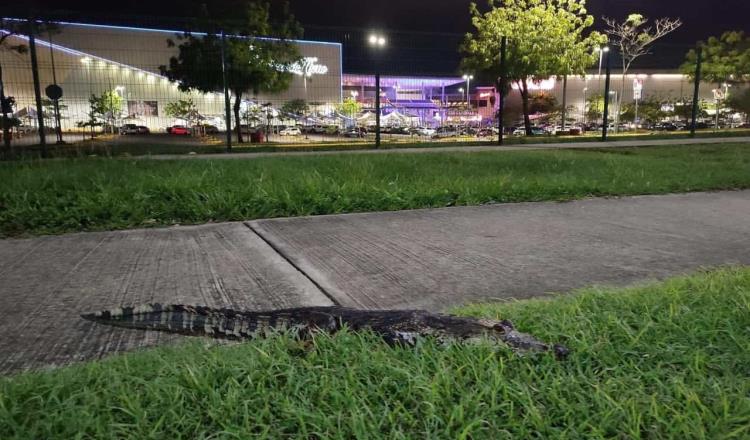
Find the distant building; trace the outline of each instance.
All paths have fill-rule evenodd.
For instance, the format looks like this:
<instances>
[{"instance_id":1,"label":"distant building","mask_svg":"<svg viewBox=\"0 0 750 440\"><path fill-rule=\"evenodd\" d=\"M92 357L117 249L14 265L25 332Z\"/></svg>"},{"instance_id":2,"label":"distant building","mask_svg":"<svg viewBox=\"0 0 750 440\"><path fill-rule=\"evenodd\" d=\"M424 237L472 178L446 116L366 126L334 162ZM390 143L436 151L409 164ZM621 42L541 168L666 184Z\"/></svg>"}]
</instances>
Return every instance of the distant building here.
<instances>
[{"instance_id":1,"label":"distant building","mask_svg":"<svg viewBox=\"0 0 750 440\"><path fill-rule=\"evenodd\" d=\"M118 116L118 122L148 126L153 131L181 122L165 115L166 104L191 96L205 122L224 129L224 97L221 89L211 93L184 93L160 73L160 66L168 65L170 58L179 54L178 48L167 44L168 39L176 40L180 31L73 23L60 23L60 33L37 36L40 79L42 89L53 82L53 62L57 83L64 89L62 129L67 130L88 119L89 97L112 90L123 98L122 114ZM380 90L383 116L390 116L385 121L403 124L430 126L469 124L492 125L499 105L495 86L473 82L469 91L465 91L466 83L461 77L382 76ZM343 98L352 98L362 103L364 110L372 115L376 93L374 75L343 73L341 43L295 40L296 44L306 63L296 73L289 89L279 94L263 94L245 97L244 107L269 103L275 110L291 99L303 99L310 105L312 114L329 115L328 121L343 119L336 112ZM625 77L623 102L630 103L639 92L642 98L654 97L678 105L692 99L693 87L689 78L675 72L639 71ZM36 125L36 112L29 55L1 51L1 57L6 94L16 98L16 114L28 125ZM578 121L584 120L585 100L596 94L603 94L604 76L597 74L568 78L567 105L573 109L569 116ZM551 78L531 85L532 93L551 93L562 104L562 80ZM611 86L613 103L623 88L622 77L613 71ZM708 102L714 102L713 85L703 84L699 97ZM520 108L520 96L514 89L506 101L508 108ZM13 36L11 43L27 43L26 36Z\"/></svg>"},{"instance_id":2,"label":"distant building","mask_svg":"<svg viewBox=\"0 0 750 440\"><path fill-rule=\"evenodd\" d=\"M53 57L55 77L65 92L61 102L65 107L62 123L64 129L75 127L76 122L86 120L89 109L88 97L112 90L121 95L124 102L121 120L147 126L154 131L181 122L167 116L164 110L167 104L189 96L193 98L200 114L207 118L205 122L224 127L224 96L221 90L211 93L182 93L160 73L159 66L168 65L171 57L179 53L178 47L169 47L166 40L175 38L182 33L177 31L70 23L60 23L60 33L36 36L41 88L53 83ZM302 41L294 41L301 54L312 68L307 69L309 77L297 72L288 90L279 94L247 96L248 101L260 104L269 103L278 108L286 101L293 99L304 99L319 109L331 111L341 100L341 45L337 43ZM30 56L1 51L0 56L3 72L6 94L15 97L17 114L36 115L30 60ZM28 44L26 36L12 36L10 44ZM29 125L36 124L32 117L27 117Z\"/></svg>"}]
</instances>

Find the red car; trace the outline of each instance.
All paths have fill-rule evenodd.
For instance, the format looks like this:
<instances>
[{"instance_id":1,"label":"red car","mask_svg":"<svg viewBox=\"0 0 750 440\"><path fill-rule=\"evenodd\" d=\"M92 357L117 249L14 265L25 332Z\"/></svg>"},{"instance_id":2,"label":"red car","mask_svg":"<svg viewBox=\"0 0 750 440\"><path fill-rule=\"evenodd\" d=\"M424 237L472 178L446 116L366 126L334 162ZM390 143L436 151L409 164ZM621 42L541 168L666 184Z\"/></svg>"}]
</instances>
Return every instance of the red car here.
<instances>
[{"instance_id":1,"label":"red car","mask_svg":"<svg viewBox=\"0 0 750 440\"><path fill-rule=\"evenodd\" d=\"M190 129L184 126L180 125L174 125L176 126L168 127L167 129L167 133L174 135L190 135L191 133Z\"/></svg>"}]
</instances>

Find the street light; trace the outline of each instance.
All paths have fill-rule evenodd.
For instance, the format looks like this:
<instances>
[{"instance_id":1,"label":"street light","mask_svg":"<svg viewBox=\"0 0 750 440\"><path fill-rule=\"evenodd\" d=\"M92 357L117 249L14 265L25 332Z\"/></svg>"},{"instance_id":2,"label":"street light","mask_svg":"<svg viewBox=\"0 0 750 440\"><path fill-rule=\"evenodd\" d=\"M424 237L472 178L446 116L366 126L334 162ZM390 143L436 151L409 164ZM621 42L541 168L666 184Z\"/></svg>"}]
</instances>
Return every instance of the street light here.
<instances>
[{"instance_id":1,"label":"street light","mask_svg":"<svg viewBox=\"0 0 750 440\"><path fill-rule=\"evenodd\" d=\"M604 53L609 52L610 48L607 46L602 46L604 47L599 47L595 48L595 52L599 52L599 58L598 79L598 87L600 90L601 86L601 76L603 57Z\"/></svg>"},{"instance_id":2,"label":"street light","mask_svg":"<svg viewBox=\"0 0 750 440\"><path fill-rule=\"evenodd\" d=\"M469 95L470 91L470 81L474 79L473 75L465 74L464 74L462 79L466 80L466 91L467 107L471 107Z\"/></svg>"},{"instance_id":3,"label":"street light","mask_svg":"<svg viewBox=\"0 0 750 440\"><path fill-rule=\"evenodd\" d=\"M385 46L386 42L385 38L382 36L374 34L371 34L369 38L369 44L372 46L376 46L381 47Z\"/></svg>"},{"instance_id":4,"label":"street light","mask_svg":"<svg viewBox=\"0 0 750 440\"><path fill-rule=\"evenodd\" d=\"M379 148L381 143L380 116L381 109L380 82L380 63L376 61L375 66L376 73L375 74L375 105L376 121L375 144L376 148ZM382 50L386 44L386 40L384 36L376 34L371 34L369 37L368 42L370 46L377 50Z\"/></svg>"}]
</instances>

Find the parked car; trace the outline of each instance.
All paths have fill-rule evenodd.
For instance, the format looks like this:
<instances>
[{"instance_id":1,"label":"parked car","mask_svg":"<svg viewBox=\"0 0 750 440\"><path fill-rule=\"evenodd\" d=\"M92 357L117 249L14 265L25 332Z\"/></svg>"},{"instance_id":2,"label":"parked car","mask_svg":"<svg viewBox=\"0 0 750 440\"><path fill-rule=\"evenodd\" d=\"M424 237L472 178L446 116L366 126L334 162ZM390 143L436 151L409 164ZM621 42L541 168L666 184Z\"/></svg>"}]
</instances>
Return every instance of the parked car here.
<instances>
[{"instance_id":1,"label":"parked car","mask_svg":"<svg viewBox=\"0 0 750 440\"><path fill-rule=\"evenodd\" d=\"M344 137L351 138L363 138L366 136L367 132L366 128L361 127L354 127L347 129L343 134Z\"/></svg>"},{"instance_id":2,"label":"parked car","mask_svg":"<svg viewBox=\"0 0 750 440\"><path fill-rule=\"evenodd\" d=\"M537 136L544 135L548 133L543 129L544 128L533 126L535 127L531 127L531 129L532 135ZM524 136L526 135L526 131L524 127L518 127L513 133L513 135L518 136Z\"/></svg>"},{"instance_id":3,"label":"parked car","mask_svg":"<svg viewBox=\"0 0 750 440\"><path fill-rule=\"evenodd\" d=\"M439 127L436 132L436 134L432 137L439 138L458 137L460 133L456 127L448 126L443 127Z\"/></svg>"},{"instance_id":4,"label":"parked car","mask_svg":"<svg viewBox=\"0 0 750 440\"><path fill-rule=\"evenodd\" d=\"M295 127L287 127L279 132L280 137L281 136L298 136L302 134L301 130L299 128Z\"/></svg>"},{"instance_id":5,"label":"parked car","mask_svg":"<svg viewBox=\"0 0 750 440\"><path fill-rule=\"evenodd\" d=\"M218 134L220 130L216 126L208 124L201 124L203 125L199 125L199 129L202 130L203 133L207 135L211 135Z\"/></svg>"},{"instance_id":6,"label":"parked car","mask_svg":"<svg viewBox=\"0 0 750 440\"><path fill-rule=\"evenodd\" d=\"M664 122L657 124L654 126L654 130L661 131L675 131L679 128L676 125L670 122Z\"/></svg>"},{"instance_id":7,"label":"parked car","mask_svg":"<svg viewBox=\"0 0 750 440\"><path fill-rule=\"evenodd\" d=\"M416 127L411 130L411 134L415 134L419 136L425 136L430 137L435 135L437 131L433 128L427 127Z\"/></svg>"},{"instance_id":8,"label":"parked car","mask_svg":"<svg viewBox=\"0 0 750 440\"><path fill-rule=\"evenodd\" d=\"M167 133L174 135L189 135L191 134L191 130L187 127L182 125L175 125L167 128Z\"/></svg>"},{"instance_id":9,"label":"parked car","mask_svg":"<svg viewBox=\"0 0 750 440\"><path fill-rule=\"evenodd\" d=\"M131 134L133 135L140 134L138 126L135 124L123 124L119 129L119 134L122 135L127 135Z\"/></svg>"},{"instance_id":10,"label":"parked car","mask_svg":"<svg viewBox=\"0 0 750 440\"><path fill-rule=\"evenodd\" d=\"M479 130L478 129L477 136L480 137L493 137L498 135L499 133L499 129L495 127L487 127Z\"/></svg>"},{"instance_id":11,"label":"parked car","mask_svg":"<svg viewBox=\"0 0 750 440\"><path fill-rule=\"evenodd\" d=\"M698 129L706 129L710 128L709 124L705 122L696 122L695 124L695 128ZM686 125L686 129L689 130L692 128L692 122L691 122ZM750 126L747 127L750 128Z\"/></svg>"},{"instance_id":12,"label":"parked car","mask_svg":"<svg viewBox=\"0 0 750 440\"><path fill-rule=\"evenodd\" d=\"M745 129L750 129L750 123L746 123L739 125L738 128ZM697 123L696 125L700 124L701 123ZM698 126L697 128L699 128Z\"/></svg>"}]
</instances>

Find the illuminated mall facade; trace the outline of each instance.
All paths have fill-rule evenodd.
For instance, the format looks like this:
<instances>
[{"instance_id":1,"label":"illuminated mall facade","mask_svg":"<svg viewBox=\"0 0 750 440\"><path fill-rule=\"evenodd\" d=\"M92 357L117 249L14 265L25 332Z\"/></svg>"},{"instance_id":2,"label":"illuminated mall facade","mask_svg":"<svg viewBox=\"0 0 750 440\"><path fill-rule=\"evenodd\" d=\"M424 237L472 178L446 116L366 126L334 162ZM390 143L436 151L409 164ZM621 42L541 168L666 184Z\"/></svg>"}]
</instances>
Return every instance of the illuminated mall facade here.
<instances>
[{"instance_id":1,"label":"illuminated mall facade","mask_svg":"<svg viewBox=\"0 0 750 440\"><path fill-rule=\"evenodd\" d=\"M119 120L147 126L154 131L181 122L166 115L165 108L169 103L191 96L205 121L223 129L224 100L222 92L208 93L184 93L160 73L160 66L168 65L170 58L178 54L178 49L166 42L179 36L179 31L68 23L60 23L58 32L50 36L40 35L36 38L41 90L56 81L64 90L62 127L67 130L88 119L90 96L113 90L122 97L123 105ZM429 126L471 123L491 124L498 104L497 94L493 85L469 84L459 75L451 77L382 76L380 92L384 117L398 115L399 124ZM290 87L283 93L247 96L246 106L267 104L279 110L285 101L302 98L310 105L312 114L334 118L343 99L350 98L362 103L362 114L373 114L375 98L375 81L373 75L344 73L342 63L342 44L314 41L294 41L304 61L293 69L294 77ZM16 98L15 114L26 124L35 125L35 100L29 55L0 50L6 95ZM633 99L634 83L640 84L642 95L657 95L678 101L692 95L692 85L685 76L673 73L652 72L628 76L625 80L625 103ZM567 104L579 109L573 116L582 115L586 98L604 88L601 75L594 74L568 80ZM532 89L552 93L562 103L562 81L551 79L532 84ZM10 44L28 44L27 38L22 35L11 37ZM712 101L711 86L702 87L701 98ZM612 89L620 92L622 83L619 76L613 76ZM509 96L509 105L518 100L518 92Z\"/></svg>"}]
</instances>

